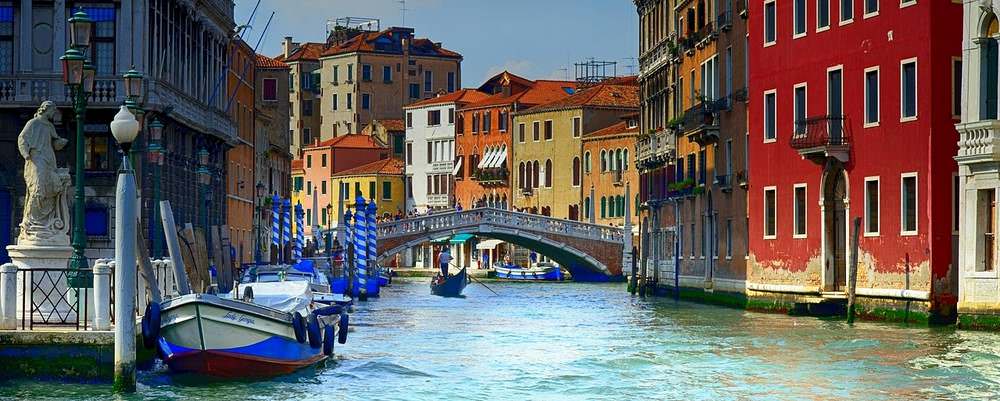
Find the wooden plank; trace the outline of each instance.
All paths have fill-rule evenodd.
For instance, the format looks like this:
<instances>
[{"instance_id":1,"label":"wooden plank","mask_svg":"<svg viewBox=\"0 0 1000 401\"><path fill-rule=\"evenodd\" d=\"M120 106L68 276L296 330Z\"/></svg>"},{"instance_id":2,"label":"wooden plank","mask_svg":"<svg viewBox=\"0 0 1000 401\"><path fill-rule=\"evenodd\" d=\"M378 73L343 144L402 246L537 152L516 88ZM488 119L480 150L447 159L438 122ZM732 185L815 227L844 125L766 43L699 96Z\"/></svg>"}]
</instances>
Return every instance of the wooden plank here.
<instances>
[{"instance_id":1,"label":"wooden plank","mask_svg":"<svg viewBox=\"0 0 1000 401\"><path fill-rule=\"evenodd\" d=\"M211 280L209 270L209 256L207 247L205 230L201 228L194 228L195 244L195 260L202 282L203 290L206 290L211 283Z\"/></svg>"},{"instance_id":2,"label":"wooden plank","mask_svg":"<svg viewBox=\"0 0 1000 401\"><path fill-rule=\"evenodd\" d=\"M235 275L238 273L233 263L231 251L231 243L230 230L227 224L220 227L220 232L222 255L222 264L223 268L220 269L220 277L225 278L224 284L225 289L230 289L234 280L240 279Z\"/></svg>"},{"instance_id":3,"label":"wooden plank","mask_svg":"<svg viewBox=\"0 0 1000 401\"><path fill-rule=\"evenodd\" d=\"M179 294L184 295L191 293L191 285L189 277L185 269L186 264L183 255L182 248L180 244L177 227L174 222L172 210L169 201L164 200L160 202L160 208L161 220L169 255L174 267L174 279L176 283Z\"/></svg>"},{"instance_id":4,"label":"wooden plank","mask_svg":"<svg viewBox=\"0 0 1000 401\"><path fill-rule=\"evenodd\" d=\"M211 263L216 267L218 283L225 283L222 281L223 275L222 271L223 261L222 253L223 253L221 239L218 226L213 225L209 229L209 233L211 240L211 249L209 250L211 258ZM225 287L224 285L219 287Z\"/></svg>"},{"instance_id":5,"label":"wooden plank","mask_svg":"<svg viewBox=\"0 0 1000 401\"><path fill-rule=\"evenodd\" d=\"M200 274L196 261L196 251L194 230L191 224L187 223L179 232L180 245L182 258L184 265L185 271L188 277L192 292L197 293L203 292L204 288L204 282Z\"/></svg>"},{"instance_id":6,"label":"wooden plank","mask_svg":"<svg viewBox=\"0 0 1000 401\"><path fill-rule=\"evenodd\" d=\"M141 276L145 284L151 301L158 304L162 299L156 275L152 267L145 237L142 229L137 229L137 265ZM137 218L137 227L142 228L141 220ZM151 221L150 224L157 224Z\"/></svg>"}]
</instances>

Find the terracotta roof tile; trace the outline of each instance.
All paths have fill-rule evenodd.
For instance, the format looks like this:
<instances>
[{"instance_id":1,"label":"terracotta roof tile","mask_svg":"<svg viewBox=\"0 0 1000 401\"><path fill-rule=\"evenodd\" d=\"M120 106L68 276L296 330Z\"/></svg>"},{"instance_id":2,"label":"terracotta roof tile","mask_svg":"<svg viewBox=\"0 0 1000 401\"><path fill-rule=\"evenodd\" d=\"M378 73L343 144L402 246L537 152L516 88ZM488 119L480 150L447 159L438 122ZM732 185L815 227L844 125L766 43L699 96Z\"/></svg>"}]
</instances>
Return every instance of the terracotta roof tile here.
<instances>
[{"instance_id":1,"label":"terracotta roof tile","mask_svg":"<svg viewBox=\"0 0 1000 401\"><path fill-rule=\"evenodd\" d=\"M607 108L639 108L639 98L638 87L630 85L600 84L595 86L581 90L570 96L536 106L523 113L530 113L562 109L584 107Z\"/></svg>"},{"instance_id":2,"label":"terracotta roof tile","mask_svg":"<svg viewBox=\"0 0 1000 401\"><path fill-rule=\"evenodd\" d=\"M275 58L276 60L285 62L308 61L318 61L321 54L327 47L324 43L307 42L301 44L291 52L291 54L286 59L283 54Z\"/></svg>"},{"instance_id":3,"label":"terracotta roof tile","mask_svg":"<svg viewBox=\"0 0 1000 401\"><path fill-rule=\"evenodd\" d=\"M333 175L334 176L369 175L375 174L390 175L402 175L404 166L403 161L393 158L388 158L363 165L342 171Z\"/></svg>"},{"instance_id":4,"label":"terracotta roof tile","mask_svg":"<svg viewBox=\"0 0 1000 401\"><path fill-rule=\"evenodd\" d=\"M585 134L583 138L584 140L595 139L599 139L602 137L624 134L638 134L639 130L639 126L629 128L626 120L623 120L607 127Z\"/></svg>"},{"instance_id":5,"label":"terracotta roof tile","mask_svg":"<svg viewBox=\"0 0 1000 401\"><path fill-rule=\"evenodd\" d=\"M528 107L551 102L570 96L576 89L576 82L566 81L538 80L530 83L530 88L520 92L509 95L505 95L501 93L494 94L480 101L467 105L466 108L478 108L494 106L505 104L519 103Z\"/></svg>"},{"instance_id":6,"label":"terracotta roof tile","mask_svg":"<svg viewBox=\"0 0 1000 401\"><path fill-rule=\"evenodd\" d=\"M256 67L266 69L288 69L289 65L285 63L261 54L256 54Z\"/></svg>"},{"instance_id":7,"label":"terracotta roof tile","mask_svg":"<svg viewBox=\"0 0 1000 401\"><path fill-rule=\"evenodd\" d=\"M291 169L294 170L302 170L303 168L303 160L299 159L295 159L291 161Z\"/></svg>"},{"instance_id":8,"label":"terracotta roof tile","mask_svg":"<svg viewBox=\"0 0 1000 401\"><path fill-rule=\"evenodd\" d=\"M404 108L413 108L424 107L433 105L453 103L466 104L476 102L486 98L490 95L475 89L462 89L455 92L449 93L426 99L408 105Z\"/></svg>"},{"instance_id":9,"label":"terracotta roof tile","mask_svg":"<svg viewBox=\"0 0 1000 401\"><path fill-rule=\"evenodd\" d=\"M350 39L324 50L319 56L324 57L353 52L363 52L393 54L402 54L402 50L398 46L388 45L380 45L379 40L385 38L391 39L396 28L389 28L379 32L367 32L359 34ZM425 38L415 38L410 41L410 55L419 56L461 58L459 53L446 49Z\"/></svg>"},{"instance_id":10,"label":"terracotta roof tile","mask_svg":"<svg viewBox=\"0 0 1000 401\"><path fill-rule=\"evenodd\" d=\"M400 119L386 119L377 121L383 125L387 131L405 131L404 120Z\"/></svg>"},{"instance_id":11,"label":"terracotta roof tile","mask_svg":"<svg viewBox=\"0 0 1000 401\"><path fill-rule=\"evenodd\" d=\"M339 136L320 142L315 145L305 147L306 150L311 149L325 147L348 148L385 148L376 143L373 138L367 135L355 134L348 134Z\"/></svg>"}]
</instances>

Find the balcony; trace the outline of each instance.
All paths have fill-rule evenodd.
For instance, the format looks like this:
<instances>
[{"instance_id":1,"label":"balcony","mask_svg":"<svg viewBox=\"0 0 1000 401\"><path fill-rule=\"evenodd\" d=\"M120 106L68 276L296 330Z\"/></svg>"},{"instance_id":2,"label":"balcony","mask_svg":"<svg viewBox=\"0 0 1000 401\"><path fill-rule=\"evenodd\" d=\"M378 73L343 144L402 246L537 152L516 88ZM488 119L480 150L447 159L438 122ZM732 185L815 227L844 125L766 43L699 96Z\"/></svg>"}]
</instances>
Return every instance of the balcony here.
<instances>
[{"instance_id":1,"label":"balcony","mask_svg":"<svg viewBox=\"0 0 1000 401\"><path fill-rule=\"evenodd\" d=\"M673 160L675 155L675 135L673 130L660 128L656 130L651 130L645 135L641 135L637 140L636 144L637 164L642 169L650 169L658 167Z\"/></svg>"},{"instance_id":2,"label":"balcony","mask_svg":"<svg viewBox=\"0 0 1000 401\"><path fill-rule=\"evenodd\" d=\"M850 147L850 134L846 116L820 116L797 121L795 132L791 140L791 147L797 150L802 157L820 164L825 163L830 157L842 163L847 163L849 159Z\"/></svg>"},{"instance_id":3,"label":"balcony","mask_svg":"<svg viewBox=\"0 0 1000 401\"><path fill-rule=\"evenodd\" d=\"M724 11L718 15L716 23L720 30L724 32L727 32L731 30L733 25L732 15L732 11Z\"/></svg>"},{"instance_id":4,"label":"balcony","mask_svg":"<svg viewBox=\"0 0 1000 401\"><path fill-rule=\"evenodd\" d=\"M733 175L717 175L715 178L714 185L718 188L724 192L732 192L732 181Z\"/></svg>"},{"instance_id":5,"label":"balcony","mask_svg":"<svg viewBox=\"0 0 1000 401\"><path fill-rule=\"evenodd\" d=\"M454 161L439 161L431 163L430 168L428 172L430 174L451 174L454 168Z\"/></svg>"},{"instance_id":6,"label":"balcony","mask_svg":"<svg viewBox=\"0 0 1000 401\"><path fill-rule=\"evenodd\" d=\"M42 101L49 100L53 101L60 105L69 104L71 100L68 87L62 83L61 75L43 74L19 73L18 74L0 76L0 102L8 106L37 107ZM119 78L104 76L95 78L94 92L89 99L89 107L117 108L124 100L124 90L119 90L122 85Z\"/></svg>"},{"instance_id":7,"label":"balcony","mask_svg":"<svg viewBox=\"0 0 1000 401\"><path fill-rule=\"evenodd\" d=\"M473 175L473 179L477 180L479 184L485 187L489 187L506 186L509 176L506 166L501 168L477 169Z\"/></svg>"},{"instance_id":8,"label":"balcony","mask_svg":"<svg viewBox=\"0 0 1000 401\"><path fill-rule=\"evenodd\" d=\"M691 198L697 195L704 194L705 188L703 185L696 185L695 180L690 178L683 181L667 184L666 200L671 201L676 201Z\"/></svg>"},{"instance_id":9,"label":"balcony","mask_svg":"<svg viewBox=\"0 0 1000 401\"><path fill-rule=\"evenodd\" d=\"M716 100L705 100L685 112L679 123L679 130L688 136L689 140L702 146L706 146L710 144L717 143L719 139L719 111L729 110L729 97Z\"/></svg>"},{"instance_id":10,"label":"balcony","mask_svg":"<svg viewBox=\"0 0 1000 401\"><path fill-rule=\"evenodd\" d=\"M622 170L614 170L610 172L612 177L612 182L614 186L622 186L623 184L623 177L624 175Z\"/></svg>"},{"instance_id":11,"label":"balcony","mask_svg":"<svg viewBox=\"0 0 1000 401\"><path fill-rule=\"evenodd\" d=\"M748 0L736 0L736 8L737 12L741 18L746 19L749 17Z\"/></svg>"},{"instance_id":12,"label":"balcony","mask_svg":"<svg viewBox=\"0 0 1000 401\"><path fill-rule=\"evenodd\" d=\"M1000 121L996 120L988 120L969 123L959 125L958 128L960 135L958 156L956 158L959 164L970 164L980 162L1000 162Z\"/></svg>"}]
</instances>

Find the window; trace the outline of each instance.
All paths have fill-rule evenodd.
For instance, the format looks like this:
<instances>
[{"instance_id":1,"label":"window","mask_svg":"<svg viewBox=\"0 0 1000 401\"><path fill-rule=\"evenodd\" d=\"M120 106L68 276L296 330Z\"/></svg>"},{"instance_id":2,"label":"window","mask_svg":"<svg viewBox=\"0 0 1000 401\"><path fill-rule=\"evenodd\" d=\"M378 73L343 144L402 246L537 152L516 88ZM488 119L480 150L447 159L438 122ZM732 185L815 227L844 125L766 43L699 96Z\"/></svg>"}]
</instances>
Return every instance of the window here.
<instances>
[{"instance_id":1,"label":"window","mask_svg":"<svg viewBox=\"0 0 1000 401\"><path fill-rule=\"evenodd\" d=\"M775 0L764 2L764 46L773 45L776 41L776 13Z\"/></svg>"},{"instance_id":2,"label":"window","mask_svg":"<svg viewBox=\"0 0 1000 401\"><path fill-rule=\"evenodd\" d=\"M840 0L840 19L841 25L848 23L853 20L853 14L854 0Z\"/></svg>"},{"instance_id":3,"label":"window","mask_svg":"<svg viewBox=\"0 0 1000 401\"><path fill-rule=\"evenodd\" d=\"M577 138L581 137L582 132L581 119L580 117L574 117L573 120L573 138Z\"/></svg>"},{"instance_id":4,"label":"window","mask_svg":"<svg viewBox=\"0 0 1000 401\"><path fill-rule=\"evenodd\" d=\"M880 98L879 75L879 67L872 67L865 70L864 74L865 80L865 127L877 126L880 120Z\"/></svg>"},{"instance_id":5,"label":"window","mask_svg":"<svg viewBox=\"0 0 1000 401\"><path fill-rule=\"evenodd\" d=\"M864 18L866 18L878 15L879 7L879 0L861 0L864 1Z\"/></svg>"},{"instance_id":6,"label":"window","mask_svg":"<svg viewBox=\"0 0 1000 401\"><path fill-rule=\"evenodd\" d=\"M409 86L409 97L412 99L416 99L420 98L420 85L416 83L411 83Z\"/></svg>"},{"instance_id":7,"label":"window","mask_svg":"<svg viewBox=\"0 0 1000 401\"><path fill-rule=\"evenodd\" d=\"M355 182L354 184L354 188L355 196L362 196L360 182Z\"/></svg>"},{"instance_id":8,"label":"window","mask_svg":"<svg viewBox=\"0 0 1000 401\"><path fill-rule=\"evenodd\" d=\"M456 88L456 77L455 72L448 72L447 79L447 90L450 94L450 92L455 92Z\"/></svg>"},{"instance_id":9,"label":"window","mask_svg":"<svg viewBox=\"0 0 1000 401\"><path fill-rule=\"evenodd\" d=\"M695 178L696 174L696 159L695 161L696 156L692 153L687 156L688 179L693 182Z\"/></svg>"},{"instance_id":10,"label":"window","mask_svg":"<svg viewBox=\"0 0 1000 401\"><path fill-rule=\"evenodd\" d=\"M776 140L776 129L775 125L776 115L776 92L773 90L765 93L764 98L764 142L772 142Z\"/></svg>"},{"instance_id":11,"label":"window","mask_svg":"<svg viewBox=\"0 0 1000 401\"><path fill-rule=\"evenodd\" d=\"M338 94L334 93L332 96L331 102L332 104L332 109L333 111L337 111L338 109Z\"/></svg>"},{"instance_id":12,"label":"window","mask_svg":"<svg viewBox=\"0 0 1000 401\"><path fill-rule=\"evenodd\" d=\"M372 79L372 66L367 64L363 64L362 67L362 81L366 82L370 82Z\"/></svg>"},{"instance_id":13,"label":"window","mask_svg":"<svg viewBox=\"0 0 1000 401\"><path fill-rule=\"evenodd\" d=\"M726 258L731 259L733 254L732 229L732 219L726 219L726 235L725 239L726 243Z\"/></svg>"},{"instance_id":14,"label":"window","mask_svg":"<svg viewBox=\"0 0 1000 401\"><path fill-rule=\"evenodd\" d=\"M289 76L289 83L288 81L289 87L289 92L294 94L295 90L295 82L296 82L294 73L290 73Z\"/></svg>"},{"instance_id":15,"label":"window","mask_svg":"<svg viewBox=\"0 0 1000 401\"><path fill-rule=\"evenodd\" d=\"M10 74L13 73L14 61L14 22L15 18L14 11L14 7L10 5L0 5L0 73Z\"/></svg>"},{"instance_id":16,"label":"window","mask_svg":"<svg viewBox=\"0 0 1000 401\"><path fill-rule=\"evenodd\" d=\"M381 199L386 200L391 200L392 198L392 183L389 181L384 181L382 184L382 195Z\"/></svg>"},{"instance_id":17,"label":"window","mask_svg":"<svg viewBox=\"0 0 1000 401\"><path fill-rule=\"evenodd\" d=\"M600 201L601 207L601 217L602 219L607 217L606 214L607 201L606 197L602 196Z\"/></svg>"},{"instance_id":18,"label":"window","mask_svg":"<svg viewBox=\"0 0 1000 401\"><path fill-rule=\"evenodd\" d=\"M540 184L541 177L539 165L539 164L537 160L532 162L532 168L533 172L532 183L534 188L538 188Z\"/></svg>"},{"instance_id":19,"label":"window","mask_svg":"<svg viewBox=\"0 0 1000 401\"><path fill-rule=\"evenodd\" d=\"M334 65L332 69L332 73L333 79L332 81L335 85L339 83L339 67L338 65Z\"/></svg>"},{"instance_id":20,"label":"window","mask_svg":"<svg viewBox=\"0 0 1000 401\"><path fill-rule=\"evenodd\" d=\"M793 226L796 230L792 234L792 238L806 238L806 207L807 203L806 198L806 184L795 184L795 205L794 203L795 220Z\"/></svg>"},{"instance_id":21,"label":"window","mask_svg":"<svg viewBox=\"0 0 1000 401\"><path fill-rule=\"evenodd\" d=\"M549 141L553 139L553 124L552 120L546 120L544 123L544 140Z\"/></svg>"},{"instance_id":22,"label":"window","mask_svg":"<svg viewBox=\"0 0 1000 401\"><path fill-rule=\"evenodd\" d=\"M733 153L732 155L733 147L733 139L728 139L725 144L725 171L727 178L727 184L732 185L732 172L733 166L732 161Z\"/></svg>"},{"instance_id":23,"label":"window","mask_svg":"<svg viewBox=\"0 0 1000 401\"><path fill-rule=\"evenodd\" d=\"M915 59L905 60L901 63L901 121L911 120L917 118L917 64Z\"/></svg>"},{"instance_id":24,"label":"window","mask_svg":"<svg viewBox=\"0 0 1000 401\"><path fill-rule=\"evenodd\" d=\"M793 37L798 37L806 35L806 16L807 12L806 7L807 0L794 0L793 9L794 7L794 28Z\"/></svg>"},{"instance_id":25,"label":"window","mask_svg":"<svg viewBox=\"0 0 1000 401\"><path fill-rule=\"evenodd\" d=\"M765 187L764 192L764 239L772 239L776 238L776 187Z\"/></svg>"},{"instance_id":26,"label":"window","mask_svg":"<svg viewBox=\"0 0 1000 401\"><path fill-rule=\"evenodd\" d=\"M981 76L980 83L980 100L979 120L991 120L997 118L998 104L998 55L999 57L997 35L1000 34L1000 26L995 15L990 15L986 23L987 29L986 33L987 37L982 39L980 43L980 71Z\"/></svg>"},{"instance_id":27,"label":"window","mask_svg":"<svg viewBox=\"0 0 1000 401\"><path fill-rule=\"evenodd\" d=\"M347 82L352 82L354 79L353 69L354 65L352 64L348 64L347 67Z\"/></svg>"},{"instance_id":28,"label":"window","mask_svg":"<svg viewBox=\"0 0 1000 401\"><path fill-rule=\"evenodd\" d=\"M309 144L313 142L311 135L311 129L309 128L303 128L303 137L301 143L305 144Z\"/></svg>"},{"instance_id":29,"label":"window","mask_svg":"<svg viewBox=\"0 0 1000 401\"><path fill-rule=\"evenodd\" d=\"M916 4L916 0L901 0L900 6L901 8L904 7Z\"/></svg>"},{"instance_id":30,"label":"window","mask_svg":"<svg viewBox=\"0 0 1000 401\"><path fill-rule=\"evenodd\" d=\"M370 181L369 184L368 198L370 199L374 199L376 195L376 185L375 181Z\"/></svg>"},{"instance_id":31,"label":"window","mask_svg":"<svg viewBox=\"0 0 1000 401\"><path fill-rule=\"evenodd\" d=\"M412 165L413 159L413 154L412 143L407 143L406 146L406 157L405 155L407 165Z\"/></svg>"},{"instance_id":32,"label":"window","mask_svg":"<svg viewBox=\"0 0 1000 401\"><path fill-rule=\"evenodd\" d=\"M433 77L433 72L430 70L425 70L424 73L424 92L432 92L433 88L432 89Z\"/></svg>"},{"instance_id":33,"label":"window","mask_svg":"<svg viewBox=\"0 0 1000 401\"><path fill-rule=\"evenodd\" d=\"M698 151L698 175L699 179L698 183L701 185L705 185L707 182L707 158L706 151L704 148Z\"/></svg>"},{"instance_id":34,"label":"window","mask_svg":"<svg viewBox=\"0 0 1000 401\"><path fill-rule=\"evenodd\" d=\"M585 173L589 174L591 172L592 166L591 157L591 153L590 151L586 151L584 156L584 160L583 162L584 166L583 168Z\"/></svg>"},{"instance_id":35,"label":"window","mask_svg":"<svg viewBox=\"0 0 1000 401\"><path fill-rule=\"evenodd\" d=\"M955 120L960 119L961 114L962 90L962 62L961 58L952 58L952 114Z\"/></svg>"},{"instance_id":36,"label":"window","mask_svg":"<svg viewBox=\"0 0 1000 401\"><path fill-rule=\"evenodd\" d=\"M725 55L725 82L727 94L731 95L735 92L735 88L733 86L733 56L732 47L727 47Z\"/></svg>"},{"instance_id":37,"label":"window","mask_svg":"<svg viewBox=\"0 0 1000 401\"><path fill-rule=\"evenodd\" d=\"M321 154L321 167L327 167L327 154L325 153L323 154Z\"/></svg>"},{"instance_id":38,"label":"window","mask_svg":"<svg viewBox=\"0 0 1000 401\"><path fill-rule=\"evenodd\" d=\"M697 231L696 226L693 222L690 226L691 235L692 237L690 251L690 256L692 259L695 257L696 249L696 237ZM704 239L703 235L701 239Z\"/></svg>"},{"instance_id":39,"label":"window","mask_svg":"<svg viewBox=\"0 0 1000 401\"><path fill-rule=\"evenodd\" d=\"M523 123L519 123L518 126L518 142L521 143L525 143L525 124Z\"/></svg>"},{"instance_id":40,"label":"window","mask_svg":"<svg viewBox=\"0 0 1000 401\"><path fill-rule=\"evenodd\" d=\"M391 83L392 81L392 70L390 66L383 66L383 78L382 78L384 83Z\"/></svg>"},{"instance_id":41,"label":"window","mask_svg":"<svg viewBox=\"0 0 1000 401\"><path fill-rule=\"evenodd\" d=\"M302 114L304 115L302 116L312 116L313 114L313 101L309 99L302 101L303 110Z\"/></svg>"},{"instance_id":42,"label":"window","mask_svg":"<svg viewBox=\"0 0 1000 401\"><path fill-rule=\"evenodd\" d=\"M480 114L477 112L472 114L472 133L475 133L474 134L479 132L479 128Z\"/></svg>"},{"instance_id":43,"label":"window","mask_svg":"<svg viewBox=\"0 0 1000 401\"><path fill-rule=\"evenodd\" d=\"M482 126L481 130L483 133L487 133L491 130L491 126L492 120L490 111L486 111L483 115L483 117L481 121L481 126Z\"/></svg>"},{"instance_id":44,"label":"window","mask_svg":"<svg viewBox=\"0 0 1000 401\"><path fill-rule=\"evenodd\" d=\"M865 179L865 217L864 232L866 236L877 236L880 231L880 197L879 192L880 182L878 177L869 177Z\"/></svg>"},{"instance_id":45,"label":"window","mask_svg":"<svg viewBox=\"0 0 1000 401\"><path fill-rule=\"evenodd\" d=\"M89 17L93 22L91 46L87 53L96 70L98 76L115 74L115 40L116 28L115 23L116 17L115 15L116 11L113 4L105 4L103 5L88 5L82 7ZM0 21L7 18L0 17Z\"/></svg>"},{"instance_id":46,"label":"window","mask_svg":"<svg viewBox=\"0 0 1000 401\"><path fill-rule=\"evenodd\" d=\"M311 181L307 181L306 184L306 191L307 195L311 195L312 193L312 183Z\"/></svg>"},{"instance_id":47,"label":"window","mask_svg":"<svg viewBox=\"0 0 1000 401\"><path fill-rule=\"evenodd\" d=\"M427 163L429 164L433 162L434 160L433 156L434 150L434 145L436 145L432 142L427 142L426 145Z\"/></svg>"},{"instance_id":48,"label":"window","mask_svg":"<svg viewBox=\"0 0 1000 401\"><path fill-rule=\"evenodd\" d=\"M817 0L817 32L828 29L830 22L830 0Z\"/></svg>"},{"instance_id":49,"label":"window","mask_svg":"<svg viewBox=\"0 0 1000 401\"><path fill-rule=\"evenodd\" d=\"M804 134L806 129L805 121L807 117L807 87L805 83L794 86L794 105L793 103L794 110L793 125L794 133L798 135Z\"/></svg>"},{"instance_id":50,"label":"window","mask_svg":"<svg viewBox=\"0 0 1000 401\"><path fill-rule=\"evenodd\" d=\"M428 126L437 126L441 125L441 114L440 110L429 110L427 113L427 122Z\"/></svg>"},{"instance_id":51,"label":"window","mask_svg":"<svg viewBox=\"0 0 1000 401\"><path fill-rule=\"evenodd\" d=\"M579 157L574 157L572 164L572 186L580 186L581 176L581 161Z\"/></svg>"},{"instance_id":52,"label":"window","mask_svg":"<svg viewBox=\"0 0 1000 401\"><path fill-rule=\"evenodd\" d=\"M364 93L366 94L362 94L362 109L365 110L369 110L370 108L370 94Z\"/></svg>"},{"instance_id":53,"label":"window","mask_svg":"<svg viewBox=\"0 0 1000 401\"><path fill-rule=\"evenodd\" d=\"M508 131L507 130L508 118L508 113L505 111L500 111L498 117L498 123L499 131L504 132Z\"/></svg>"},{"instance_id":54,"label":"window","mask_svg":"<svg viewBox=\"0 0 1000 401\"><path fill-rule=\"evenodd\" d=\"M993 271L996 264L995 250L996 246L997 212L996 203L996 193L994 188L977 190L977 215L983 217L977 219L977 233L975 241L977 245L977 271Z\"/></svg>"},{"instance_id":55,"label":"window","mask_svg":"<svg viewBox=\"0 0 1000 401\"><path fill-rule=\"evenodd\" d=\"M265 101L277 101L277 79L273 78L264 78L262 81L262 99Z\"/></svg>"},{"instance_id":56,"label":"window","mask_svg":"<svg viewBox=\"0 0 1000 401\"><path fill-rule=\"evenodd\" d=\"M109 137L105 134L97 135L85 135L85 146L84 161L86 170L106 170L110 169L109 147Z\"/></svg>"},{"instance_id":57,"label":"window","mask_svg":"<svg viewBox=\"0 0 1000 401\"><path fill-rule=\"evenodd\" d=\"M327 195L327 180L326 182L325 180L321 182L321 194L325 195L326 193Z\"/></svg>"},{"instance_id":58,"label":"window","mask_svg":"<svg viewBox=\"0 0 1000 401\"><path fill-rule=\"evenodd\" d=\"M553 173L552 168L552 163L551 159L545 161L545 188L551 188L552 186Z\"/></svg>"},{"instance_id":59,"label":"window","mask_svg":"<svg viewBox=\"0 0 1000 401\"><path fill-rule=\"evenodd\" d=\"M916 173L909 173L901 175L901 235L916 235L918 228L918 214L917 210L918 206L917 177Z\"/></svg>"},{"instance_id":60,"label":"window","mask_svg":"<svg viewBox=\"0 0 1000 401\"><path fill-rule=\"evenodd\" d=\"M828 69L827 94L827 115L832 116L828 121L828 129L829 140L839 142L842 136L843 124L843 109L842 86L842 67L839 66Z\"/></svg>"},{"instance_id":61,"label":"window","mask_svg":"<svg viewBox=\"0 0 1000 401\"><path fill-rule=\"evenodd\" d=\"M307 155L306 158L306 168L311 168L312 162L311 164L312 159L312 155Z\"/></svg>"},{"instance_id":62,"label":"window","mask_svg":"<svg viewBox=\"0 0 1000 401\"><path fill-rule=\"evenodd\" d=\"M606 151L602 148L600 156L601 166L601 171L602 173L606 172L608 168L608 164L606 159L607 155Z\"/></svg>"},{"instance_id":63,"label":"window","mask_svg":"<svg viewBox=\"0 0 1000 401\"><path fill-rule=\"evenodd\" d=\"M352 110L353 108L353 94L351 93L347 93L346 96L346 109L348 110Z\"/></svg>"},{"instance_id":64,"label":"window","mask_svg":"<svg viewBox=\"0 0 1000 401\"><path fill-rule=\"evenodd\" d=\"M537 141L536 142L540 140L540 122L536 121L534 122L533 123L533 141Z\"/></svg>"}]
</instances>

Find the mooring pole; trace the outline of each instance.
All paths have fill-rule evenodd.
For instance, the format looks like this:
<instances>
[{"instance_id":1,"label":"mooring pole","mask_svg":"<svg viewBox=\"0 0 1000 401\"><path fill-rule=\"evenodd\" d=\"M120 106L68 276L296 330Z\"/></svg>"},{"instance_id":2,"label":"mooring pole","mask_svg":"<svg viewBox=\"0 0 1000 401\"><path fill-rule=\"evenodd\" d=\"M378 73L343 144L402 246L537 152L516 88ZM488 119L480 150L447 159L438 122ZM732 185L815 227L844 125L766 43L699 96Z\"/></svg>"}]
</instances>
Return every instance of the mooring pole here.
<instances>
[{"instance_id":1,"label":"mooring pole","mask_svg":"<svg viewBox=\"0 0 1000 401\"><path fill-rule=\"evenodd\" d=\"M853 223L852 244L852 250L848 282L848 295L847 318L848 324L853 324L855 313L855 302L858 264L859 240L859 232L861 225L861 217L856 217Z\"/></svg>"},{"instance_id":2,"label":"mooring pole","mask_svg":"<svg viewBox=\"0 0 1000 401\"><path fill-rule=\"evenodd\" d=\"M115 279L114 366L114 377L113 388L115 392L135 392L136 386L135 359L136 322L135 305L137 273L136 262L136 189L134 177L126 155L122 160L122 169L119 173L116 192L115 227L115 260L116 266L114 272Z\"/></svg>"}]
</instances>

